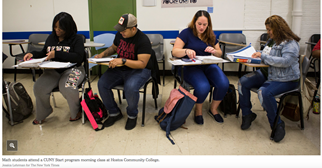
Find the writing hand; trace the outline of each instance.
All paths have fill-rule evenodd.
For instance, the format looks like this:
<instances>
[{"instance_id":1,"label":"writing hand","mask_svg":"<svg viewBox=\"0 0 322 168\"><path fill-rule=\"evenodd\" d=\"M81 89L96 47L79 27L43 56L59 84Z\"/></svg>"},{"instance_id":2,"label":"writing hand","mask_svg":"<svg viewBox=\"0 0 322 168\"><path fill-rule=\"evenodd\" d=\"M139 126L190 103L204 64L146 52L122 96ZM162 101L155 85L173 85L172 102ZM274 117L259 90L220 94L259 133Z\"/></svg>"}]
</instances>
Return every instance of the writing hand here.
<instances>
[{"instance_id":1,"label":"writing hand","mask_svg":"<svg viewBox=\"0 0 322 168\"><path fill-rule=\"evenodd\" d=\"M215 48L214 48L210 46L209 46L203 51L213 54L211 55L215 55L216 51Z\"/></svg>"},{"instance_id":2,"label":"writing hand","mask_svg":"<svg viewBox=\"0 0 322 168\"><path fill-rule=\"evenodd\" d=\"M24 56L23 60L25 61L30 60L33 56L33 54L29 53L28 53Z\"/></svg>"},{"instance_id":3,"label":"writing hand","mask_svg":"<svg viewBox=\"0 0 322 168\"><path fill-rule=\"evenodd\" d=\"M53 51L55 50L51 51L45 55L47 55L47 58L44 60L47 61L51 59L55 58L55 51Z\"/></svg>"},{"instance_id":4,"label":"writing hand","mask_svg":"<svg viewBox=\"0 0 322 168\"><path fill-rule=\"evenodd\" d=\"M186 49L186 52L185 50L187 57L188 55L189 59L190 59L196 58L196 52L195 51L190 49Z\"/></svg>"},{"instance_id":5,"label":"writing hand","mask_svg":"<svg viewBox=\"0 0 322 168\"><path fill-rule=\"evenodd\" d=\"M96 58L101 58L105 55L103 54L105 52L101 52L103 53L97 54L97 55L93 57Z\"/></svg>"},{"instance_id":6,"label":"writing hand","mask_svg":"<svg viewBox=\"0 0 322 168\"><path fill-rule=\"evenodd\" d=\"M252 54L252 58L261 58L261 53L260 52L256 52Z\"/></svg>"}]
</instances>

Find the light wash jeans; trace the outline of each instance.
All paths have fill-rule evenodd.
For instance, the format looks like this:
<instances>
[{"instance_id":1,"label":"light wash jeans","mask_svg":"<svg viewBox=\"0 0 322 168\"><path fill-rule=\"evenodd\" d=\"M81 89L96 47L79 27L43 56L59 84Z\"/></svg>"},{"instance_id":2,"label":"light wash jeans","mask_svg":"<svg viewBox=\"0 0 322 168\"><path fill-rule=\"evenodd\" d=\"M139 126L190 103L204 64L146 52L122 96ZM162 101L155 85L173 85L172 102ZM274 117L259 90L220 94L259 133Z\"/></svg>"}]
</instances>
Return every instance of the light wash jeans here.
<instances>
[{"instance_id":1,"label":"light wash jeans","mask_svg":"<svg viewBox=\"0 0 322 168\"><path fill-rule=\"evenodd\" d=\"M259 88L258 95L258 97L263 108L266 110L267 114L268 120L272 128L276 116L277 114L277 103L274 97L275 96L284 92L295 89L299 84L299 82L295 82L291 81L287 82L267 81L267 80L260 70L257 70L257 71L247 74L240 78L238 85L239 99L240 107L242 111L242 115L244 116L252 113L251 109L252 105L250 99L251 94L250 93L250 89L253 88ZM278 124L282 122L280 118L278 120Z\"/></svg>"}]
</instances>

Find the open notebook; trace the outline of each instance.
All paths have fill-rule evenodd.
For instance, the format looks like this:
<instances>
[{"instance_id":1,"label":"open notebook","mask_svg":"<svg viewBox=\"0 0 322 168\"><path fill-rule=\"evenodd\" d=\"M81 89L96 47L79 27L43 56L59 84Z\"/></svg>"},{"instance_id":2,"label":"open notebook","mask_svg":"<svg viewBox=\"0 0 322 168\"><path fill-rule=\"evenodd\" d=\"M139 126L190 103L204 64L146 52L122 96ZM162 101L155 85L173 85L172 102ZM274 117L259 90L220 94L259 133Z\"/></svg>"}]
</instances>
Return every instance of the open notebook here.
<instances>
[{"instance_id":1,"label":"open notebook","mask_svg":"<svg viewBox=\"0 0 322 168\"><path fill-rule=\"evenodd\" d=\"M31 60L25 61L13 66L13 67L26 68L50 68L55 69L64 68L68 68L75 65L76 63L65 62L49 61L45 61L46 57L42 58L32 59Z\"/></svg>"}]
</instances>

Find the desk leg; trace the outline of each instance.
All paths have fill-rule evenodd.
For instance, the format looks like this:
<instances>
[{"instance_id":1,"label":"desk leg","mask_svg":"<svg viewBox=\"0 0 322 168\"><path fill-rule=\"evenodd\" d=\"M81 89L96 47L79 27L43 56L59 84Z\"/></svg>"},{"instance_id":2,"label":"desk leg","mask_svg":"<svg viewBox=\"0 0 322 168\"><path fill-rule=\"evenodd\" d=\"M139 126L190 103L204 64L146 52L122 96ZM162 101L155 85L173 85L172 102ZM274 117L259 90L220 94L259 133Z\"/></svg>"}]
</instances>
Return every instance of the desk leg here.
<instances>
[{"instance_id":1,"label":"desk leg","mask_svg":"<svg viewBox=\"0 0 322 168\"><path fill-rule=\"evenodd\" d=\"M10 51L10 55L15 58L15 65L17 64L17 58L13 55L12 50L12 46L17 44L9 44ZM15 67L14 70L14 82L16 82L16 78L17 68ZM20 47L22 51L22 53L26 53L25 52L21 44L19 44Z\"/></svg>"},{"instance_id":2,"label":"desk leg","mask_svg":"<svg viewBox=\"0 0 322 168\"><path fill-rule=\"evenodd\" d=\"M184 66L181 66L181 78L180 85L184 84L183 83L184 78L183 71Z\"/></svg>"},{"instance_id":3,"label":"desk leg","mask_svg":"<svg viewBox=\"0 0 322 168\"><path fill-rule=\"evenodd\" d=\"M227 45L223 44L223 54L222 58L226 57L225 56L225 46ZM224 73L224 63L222 63L222 70Z\"/></svg>"}]
</instances>

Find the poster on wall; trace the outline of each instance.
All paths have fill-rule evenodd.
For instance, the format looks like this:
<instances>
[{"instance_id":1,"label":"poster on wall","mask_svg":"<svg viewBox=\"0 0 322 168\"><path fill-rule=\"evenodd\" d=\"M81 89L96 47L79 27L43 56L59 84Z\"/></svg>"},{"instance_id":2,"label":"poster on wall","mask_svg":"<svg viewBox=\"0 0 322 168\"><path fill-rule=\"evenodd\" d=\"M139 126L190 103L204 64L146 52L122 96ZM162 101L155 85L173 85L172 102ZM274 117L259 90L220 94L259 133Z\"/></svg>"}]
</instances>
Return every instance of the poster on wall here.
<instances>
[{"instance_id":1,"label":"poster on wall","mask_svg":"<svg viewBox=\"0 0 322 168\"><path fill-rule=\"evenodd\" d=\"M160 0L162 1L161 6L161 8L165 8L182 7L206 7L213 6L213 0Z\"/></svg>"}]
</instances>

